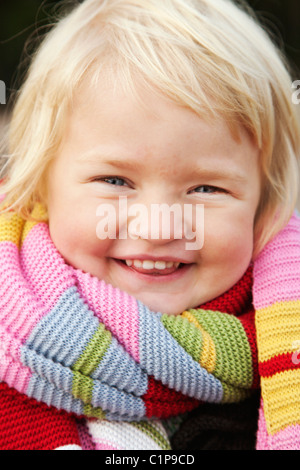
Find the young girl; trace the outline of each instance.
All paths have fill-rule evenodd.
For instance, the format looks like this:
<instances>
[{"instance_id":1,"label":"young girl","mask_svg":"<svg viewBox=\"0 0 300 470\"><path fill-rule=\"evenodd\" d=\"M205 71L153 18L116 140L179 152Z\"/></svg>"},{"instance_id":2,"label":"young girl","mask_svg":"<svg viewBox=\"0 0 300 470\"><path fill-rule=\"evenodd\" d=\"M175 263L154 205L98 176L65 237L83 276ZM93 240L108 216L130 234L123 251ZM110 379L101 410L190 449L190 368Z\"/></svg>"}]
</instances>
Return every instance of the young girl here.
<instances>
[{"instance_id":1,"label":"young girl","mask_svg":"<svg viewBox=\"0 0 300 470\"><path fill-rule=\"evenodd\" d=\"M300 335L300 220L294 212L298 193L300 133L298 109L292 102L292 81L280 54L249 13L227 0L84 0L54 26L37 52L16 101L8 136L8 157L1 189L3 196L0 229L0 448L5 449L216 449L221 448L300 449L300 362L298 354ZM182 237L175 236L175 228L164 238L160 224L155 235L145 228L152 207L163 203L170 209L188 207L193 216L204 206L204 221L182 220ZM187 249L187 224L195 237L201 231L204 241L202 249ZM104 206L114 220L115 233L100 223ZM137 224L133 205L142 208L144 224ZM126 200L128 211L124 214L119 203Z\"/></svg>"}]
</instances>

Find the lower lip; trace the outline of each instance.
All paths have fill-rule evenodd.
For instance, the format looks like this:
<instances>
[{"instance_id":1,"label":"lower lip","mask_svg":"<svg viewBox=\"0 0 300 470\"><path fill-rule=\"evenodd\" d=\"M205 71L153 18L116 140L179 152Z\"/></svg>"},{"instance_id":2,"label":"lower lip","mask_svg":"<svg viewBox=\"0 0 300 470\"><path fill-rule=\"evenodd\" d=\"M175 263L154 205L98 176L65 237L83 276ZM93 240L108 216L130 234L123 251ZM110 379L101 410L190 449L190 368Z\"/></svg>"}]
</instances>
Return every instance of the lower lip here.
<instances>
[{"instance_id":1,"label":"lower lip","mask_svg":"<svg viewBox=\"0 0 300 470\"><path fill-rule=\"evenodd\" d=\"M161 274L153 275L141 273L134 270L133 268L129 267L121 261L116 259L112 259L118 266L122 267L127 274L132 274L138 279L145 281L149 283L156 283L169 282L177 280L182 278L191 268L194 264L188 264L181 267L172 273L165 275Z\"/></svg>"}]
</instances>

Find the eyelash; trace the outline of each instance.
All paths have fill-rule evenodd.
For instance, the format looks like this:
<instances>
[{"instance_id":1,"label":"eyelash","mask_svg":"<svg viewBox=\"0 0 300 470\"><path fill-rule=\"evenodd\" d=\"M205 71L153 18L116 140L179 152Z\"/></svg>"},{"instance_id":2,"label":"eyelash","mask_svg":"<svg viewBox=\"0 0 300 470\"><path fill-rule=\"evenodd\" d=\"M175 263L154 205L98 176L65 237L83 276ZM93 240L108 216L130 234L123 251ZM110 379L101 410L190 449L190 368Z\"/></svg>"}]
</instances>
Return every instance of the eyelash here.
<instances>
[{"instance_id":1,"label":"eyelash","mask_svg":"<svg viewBox=\"0 0 300 470\"><path fill-rule=\"evenodd\" d=\"M200 185L189 192L189 193L193 191L200 193L206 194L219 193L226 193L228 192L224 189L210 185ZM199 188L208 188L213 191L195 191Z\"/></svg>"},{"instance_id":2,"label":"eyelash","mask_svg":"<svg viewBox=\"0 0 300 470\"><path fill-rule=\"evenodd\" d=\"M127 184L129 184L122 178L118 178L120 177L111 176L113 177L109 177L96 179L96 181L102 181L108 184L110 184L114 186L122 186L124 185L119 185L118 183L117 185L107 182L111 180L116 180L121 181Z\"/></svg>"},{"instance_id":3,"label":"eyelash","mask_svg":"<svg viewBox=\"0 0 300 470\"><path fill-rule=\"evenodd\" d=\"M94 183L104 183L109 186L113 188L112 190L117 190L116 188L132 188L133 186L132 182L126 180L126 179L116 176L109 176L107 177L98 177L92 178L88 181ZM112 181L115 181L122 182L122 184L113 184Z\"/></svg>"},{"instance_id":4,"label":"eyelash","mask_svg":"<svg viewBox=\"0 0 300 470\"><path fill-rule=\"evenodd\" d=\"M200 193L206 194L219 193L226 193L228 192L224 189L210 185L201 185L194 188L195 189L189 191L188 194L192 193L194 191ZM92 181L100 182L103 182L111 185L121 187L126 186L123 184L113 184L108 181L116 180L121 181L124 183L129 184L125 179L115 176L110 176L112 177L100 178L96 178ZM209 191L195 191L200 188L208 188L211 190Z\"/></svg>"}]
</instances>

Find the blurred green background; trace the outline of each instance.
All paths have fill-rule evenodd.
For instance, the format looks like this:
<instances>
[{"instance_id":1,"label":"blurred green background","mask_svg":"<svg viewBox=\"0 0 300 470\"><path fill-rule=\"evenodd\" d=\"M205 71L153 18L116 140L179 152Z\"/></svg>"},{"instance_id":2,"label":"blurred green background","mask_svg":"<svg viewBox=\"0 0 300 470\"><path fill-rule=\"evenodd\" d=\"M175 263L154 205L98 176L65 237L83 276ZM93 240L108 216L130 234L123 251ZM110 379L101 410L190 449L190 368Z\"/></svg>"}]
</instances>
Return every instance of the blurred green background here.
<instances>
[{"instance_id":1,"label":"blurred green background","mask_svg":"<svg viewBox=\"0 0 300 470\"><path fill-rule=\"evenodd\" d=\"M0 5L0 79L6 83L8 99L11 90L19 86L22 75L20 70L24 72L27 64L26 60L31 52L30 48L24 51L24 46L30 36L38 36L46 32L50 16L57 11L63 1L43 0L1 0ZM249 4L254 8L264 25L271 33L276 42L284 49L294 69L294 79L300 79L300 0L248 0ZM17 69L22 57L23 66ZM72 0L68 1L72 5Z\"/></svg>"}]
</instances>

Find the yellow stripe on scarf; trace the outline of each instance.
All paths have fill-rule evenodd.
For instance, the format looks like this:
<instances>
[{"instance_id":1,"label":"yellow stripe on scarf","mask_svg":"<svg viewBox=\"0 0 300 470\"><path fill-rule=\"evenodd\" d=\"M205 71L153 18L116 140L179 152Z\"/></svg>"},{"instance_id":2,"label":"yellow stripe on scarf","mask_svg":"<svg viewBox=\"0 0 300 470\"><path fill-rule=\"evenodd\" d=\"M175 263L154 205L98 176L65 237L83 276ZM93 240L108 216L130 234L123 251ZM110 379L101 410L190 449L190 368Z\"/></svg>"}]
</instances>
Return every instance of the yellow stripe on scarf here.
<instances>
[{"instance_id":1,"label":"yellow stripe on scarf","mask_svg":"<svg viewBox=\"0 0 300 470\"><path fill-rule=\"evenodd\" d=\"M280 372L271 377L261 379L264 404L264 410L268 432L273 435L278 432L283 430L288 426L299 424L300 420L299 391L300 393L300 369Z\"/></svg>"},{"instance_id":2,"label":"yellow stripe on scarf","mask_svg":"<svg viewBox=\"0 0 300 470\"><path fill-rule=\"evenodd\" d=\"M258 351L259 362L263 362L269 360L276 355L293 352L293 345L295 342L300 340L300 324L299 320L300 316L300 301L298 300L292 301L278 302L268 307L257 310L256 315L256 322L257 338L259 346Z\"/></svg>"},{"instance_id":3,"label":"yellow stripe on scarf","mask_svg":"<svg viewBox=\"0 0 300 470\"><path fill-rule=\"evenodd\" d=\"M207 371L211 373L215 370L216 362L216 351L214 343L211 337L202 327L194 316L188 311L184 311L182 316L188 319L188 321L201 331L203 338L203 345L201 355L199 362Z\"/></svg>"},{"instance_id":4,"label":"yellow stripe on scarf","mask_svg":"<svg viewBox=\"0 0 300 470\"><path fill-rule=\"evenodd\" d=\"M19 215L15 213L10 212L8 213L4 213L0 215L0 242L9 242L13 243L18 247L20 247L20 243L21 239L22 229L24 225L24 221Z\"/></svg>"},{"instance_id":5,"label":"yellow stripe on scarf","mask_svg":"<svg viewBox=\"0 0 300 470\"><path fill-rule=\"evenodd\" d=\"M15 244L20 249L26 237L31 230L34 226L40 223L47 220L47 213L44 207L40 204L36 204L32 212L31 216L37 220L30 221L26 221L18 214L14 212L10 212L4 213L0 215L0 242L10 242Z\"/></svg>"}]
</instances>

